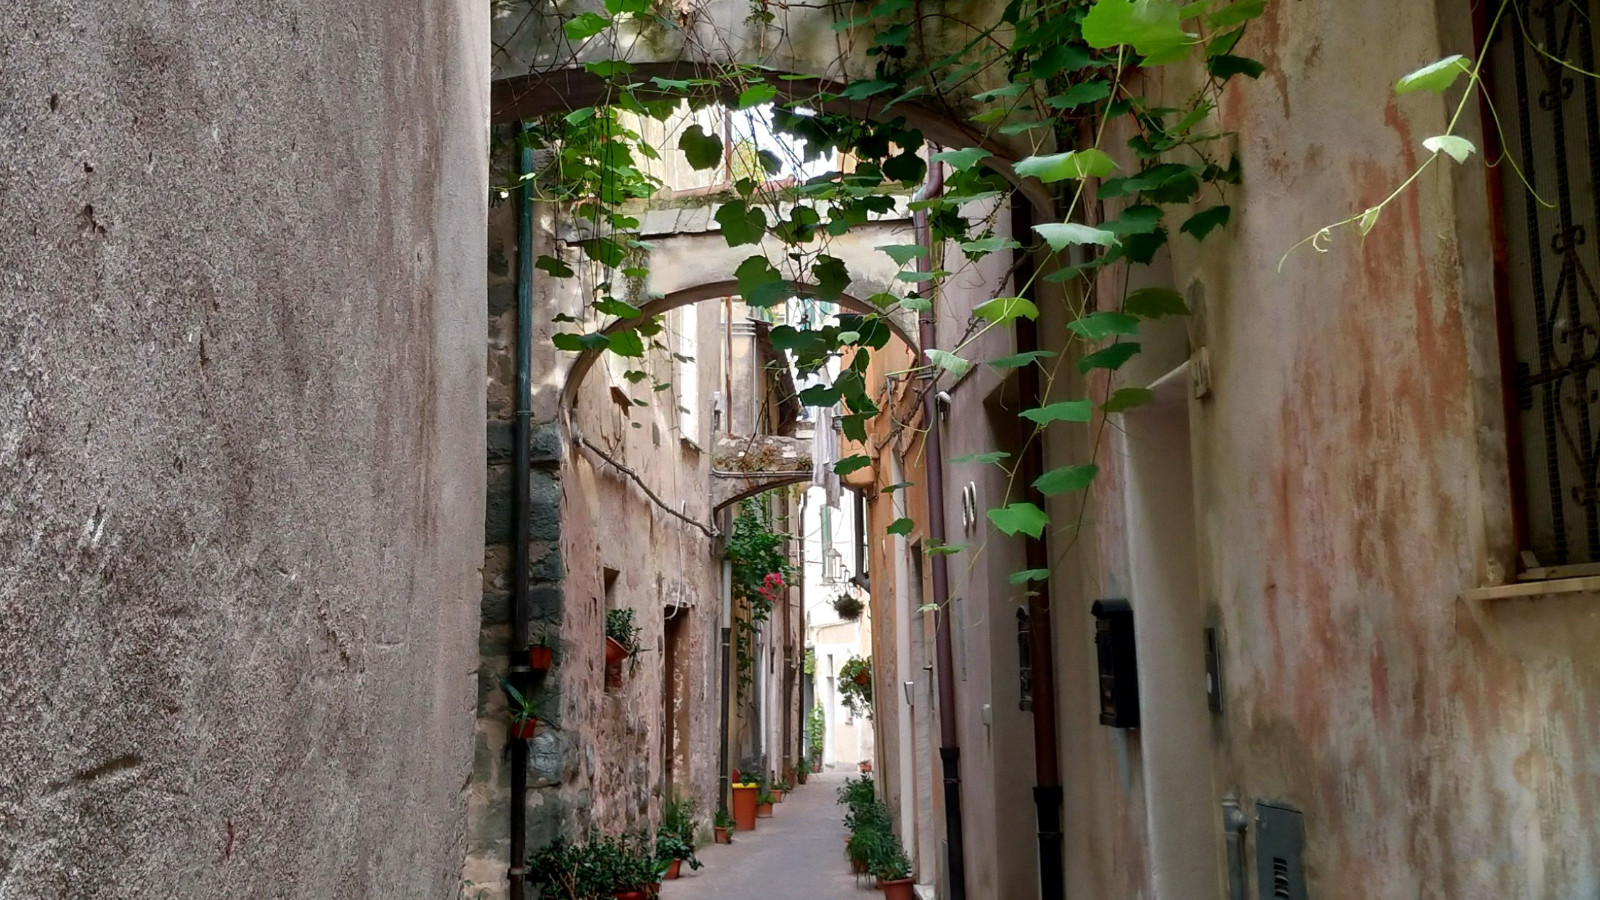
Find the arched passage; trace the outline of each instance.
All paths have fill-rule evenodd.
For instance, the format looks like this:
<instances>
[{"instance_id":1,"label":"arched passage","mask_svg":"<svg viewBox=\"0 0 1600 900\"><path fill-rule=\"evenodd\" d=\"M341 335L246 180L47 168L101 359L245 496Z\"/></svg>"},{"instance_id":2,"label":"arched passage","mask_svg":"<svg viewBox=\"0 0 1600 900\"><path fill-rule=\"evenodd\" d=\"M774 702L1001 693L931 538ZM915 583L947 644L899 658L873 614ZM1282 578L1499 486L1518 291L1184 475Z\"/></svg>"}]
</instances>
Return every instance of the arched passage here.
<instances>
[{"instance_id":1,"label":"arched passage","mask_svg":"<svg viewBox=\"0 0 1600 900\"><path fill-rule=\"evenodd\" d=\"M1013 165L1022 153L940 111L910 102L890 104L887 98L850 99L841 96L823 103L814 99L823 94L840 95L847 85L826 78L791 77L771 79L780 100L801 100L819 111L877 121L901 118L935 144L952 148L978 147L989 151L993 157L985 162L1011 182L1029 200L1039 222L1054 220L1055 203L1050 191L1036 178L1018 176ZM491 123L504 124L603 103L619 84L637 85L632 92L643 100L650 96L652 79L680 80L704 77L706 64L680 60L637 64L631 73L604 79L578 66L496 79L491 88ZM731 85L723 88L724 100L736 100L737 89ZM661 93L661 98L680 95Z\"/></svg>"},{"instance_id":2,"label":"arched passage","mask_svg":"<svg viewBox=\"0 0 1600 900\"><path fill-rule=\"evenodd\" d=\"M699 302L739 295L737 281L725 280L682 289L649 301L642 307L643 313L640 317L616 320L601 331L607 334L636 327L650 318ZM563 392L563 406L570 409L583 380L599 358L602 350L586 350L579 353L569 369ZM850 312L866 315L882 314L883 310L847 292L831 301ZM884 317L892 334L915 351L917 344L914 336L904 323L891 316ZM791 280L790 287L795 296L804 297L815 295L816 286Z\"/></svg>"}]
</instances>

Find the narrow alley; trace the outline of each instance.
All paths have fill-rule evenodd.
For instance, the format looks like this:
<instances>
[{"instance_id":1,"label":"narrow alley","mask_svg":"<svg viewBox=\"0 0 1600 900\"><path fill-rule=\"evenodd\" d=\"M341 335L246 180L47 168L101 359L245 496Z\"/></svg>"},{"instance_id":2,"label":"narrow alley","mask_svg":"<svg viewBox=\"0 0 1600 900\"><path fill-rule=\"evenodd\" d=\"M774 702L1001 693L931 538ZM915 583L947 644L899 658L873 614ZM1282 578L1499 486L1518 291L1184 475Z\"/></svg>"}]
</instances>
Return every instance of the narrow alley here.
<instances>
[{"instance_id":1,"label":"narrow alley","mask_svg":"<svg viewBox=\"0 0 1600 900\"><path fill-rule=\"evenodd\" d=\"M709 844L697 852L704 867L692 872L685 867L679 879L663 883L662 900L745 900L752 897L773 900L841 900L845 898L881 896L870 879L856 880L843 853L847 833L842 823L842 808L837 803L836 792L847 776L843 772L813 775L807 785L795 787L775 809L772 818L760 819L756 831L736 833L732 845Z\"/></svg>"}]
</instances>

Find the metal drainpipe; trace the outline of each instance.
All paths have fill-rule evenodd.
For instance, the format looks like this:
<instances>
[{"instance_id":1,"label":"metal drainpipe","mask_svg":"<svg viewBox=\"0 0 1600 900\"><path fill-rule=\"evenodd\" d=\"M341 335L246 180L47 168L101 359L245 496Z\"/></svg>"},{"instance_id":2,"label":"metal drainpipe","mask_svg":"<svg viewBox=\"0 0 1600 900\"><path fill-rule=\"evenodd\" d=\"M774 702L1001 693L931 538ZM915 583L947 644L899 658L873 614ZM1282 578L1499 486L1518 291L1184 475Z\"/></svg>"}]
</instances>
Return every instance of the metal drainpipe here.
<instances>
[{"instance_id":1,"label":"metal drainpipe","mask_svg":"<svg viewBox=\"0 0 1600 900\"><path fill-rule=\"evenodd\" d=\"M1036 583L1029 599L1029 650L1032 675L1035 769L1034 799L1036 808L1041 900L1061 900L1064 896L1064 857L1061 815L1063 792L1059 774L1055 672L1054 668L1049 580ZM1044 471L1043 436L1028 442L1021 457L1021 482L1027 486L1025 498L1043 510L1046 502L1041 492L1031 486ZM1018 385L1022 403L1031 408L1044 404L1038 366L1028 365L1018 368ZM1034 221L1033 206L1018 193L1011 207L1012 234L1018 241L1031 234ZM1048 531L1039 538L1027 538L1025 545L1026 567L1032 569L1050 569ZM1039 349L1037 324L1031 319L1016 319L1017 351L1023 353ZM1019 249L1014 279L1018 286L1028 285L1034 273L1034 260L1027 249ZM1020 291L1027 299L1034 300L1031 286Z\"/></svg>"},{"instance_id":2,"label":"metal drainpipe","mask_svg":"<svg viewBox=\"0 0 1600 900\"><path fill-rule=\"evenodd\" d=\"M732 561L724 558L722 565L721 630L721 705L722 739L719 751L719 811L726 813L730 799L729 743L732 739L730 713L730 686L732 599ZM724 527L724 534L732 530Z\"/></svg>"},{"instance_id":3,"label":"metal drainpipe","mask_svg":"<svg viewBox=\"0 0 1600 900\"><path fill-rule=\"evenodd\" d=\"M966 900L959 741L956 717L953 646L948 571L945 553L932 554L932 597L940 610L936 631L936 652L942 769L945 803L947 868L950 900ZM928 389L922 398L925 426L925 452L928 486L928 538L940 546L946 542L942 448L935 393ZM922 363L930 373L937 371L925 351L937 348L937 337L932 303L919 316L919 340L924 352ZM930 272L933 240L926 211L917 211L913 219L916 241L930 251L916 262L919 272ZM925 185L917 192L917 200L937 196L943 189L943 164L931 164Z\"/></svg>"},{"instance_id":4,"label":"metal drainpipe","mask_svg":"<svg viewBox=\"0 0 1600 900\"><path fill-rule=\"evenodd\" d=\"M530 521L529 516L532 310L533 252L533 204L527 180L518 192L518 239L516 392L514 469L516 533L514 551L514 639L508 664L509 679L526 691L529 669L518 653L528 646L529 550ZM510 900L525 900L527 741L510 739L511 750L508 875ZM519 171L524 174L533 171L533 152L530 146L520 149Z\"/></svg>"}]
</instances>

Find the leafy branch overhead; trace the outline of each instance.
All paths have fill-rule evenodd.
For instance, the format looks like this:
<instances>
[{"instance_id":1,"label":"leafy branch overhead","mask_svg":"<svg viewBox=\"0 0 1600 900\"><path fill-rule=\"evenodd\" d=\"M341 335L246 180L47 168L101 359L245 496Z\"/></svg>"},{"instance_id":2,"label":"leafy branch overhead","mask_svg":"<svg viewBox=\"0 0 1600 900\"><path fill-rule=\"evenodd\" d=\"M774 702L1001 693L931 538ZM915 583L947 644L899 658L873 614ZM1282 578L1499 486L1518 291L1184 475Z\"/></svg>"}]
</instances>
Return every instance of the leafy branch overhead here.
<instances>
[{"instance_id":1,"label":"leafy branch overhead","mask_svg":"<svg viewBox=\"0 0 1600 900\"><path fill-rule=\"evenodd\" d=\"M968 325L959 342L923 351L914 385L923 392L986 372L1034 371L1051 401L1016 412L1024 432L1092 427L1152 399L1142 384L1116 384L1118 374L1141 349L1140 333L1149 322L1188 312L1180 295L1159 286L1126 292L1124 269L1154 263L1175 234L1198 242L1226 232L1236 216L1225 195L1243 176L1212 120L1223 92L1234 79L1260 77L1265 67L1243 53L1246 28L1264 12L1264 0L1011 0L954 52L931 59L915 37L912 0L858 0L845 3L835 30L866 47L872 73L844 84L737 64L703 66L692 79L638 78L623 58L584 64L609 84L606 102L529 124L517 137L550 164L523 175L516 186L571 213L578 236L562 254L540 258L540 272L581 283L590 307L553 341L565 352L612 352L644 378L643 356L666 352L660 321L645 316L635 292L649 283L649 245L638 236L643 208L662 189L657 161L674 152L693 170L717 173L727 187L712 203L712 219L729 247L747 251L730 276L748 307L771 309L801 294L828 309L857 278L830 242L899 209L926 216L931 239L877 246L896 272L893 289L871 296L872 315L833 313L777 325L770 336L803 373L822 378L799 393L805 405L836 408L846 438L864 440L867 420L882 414L866 377L873 353L888 345L892 318L936 313ZM1045 499L1087 492L1100 470L1091 457L1021 484L1005 452L983 451L950 462L999 465L1012 476L1010 488L986 514L997 534L1041 537L1081 514ZM730 547L741 595L760 605L760 577L780 570L754 510L741 512ZM606 33L652 11L647 0L608 0L604 12L587 11L565 20L564 35L575 44L626 45ZM974 358L979 336L1046 320L1065 322L1064 345ZM998 280L995 295L963 309L949 309L945 285L997 253L1023 276ZM935 146L902 115L911 104L967 111L971 146ZM1143 92L1161 79L1131 76L1159 66L1185 66L1205 85L1178 107ZM1008 203L1024 202L1011 178L1054 194L1052 208L1035 207L1032 233L1012 234L1000 218ZM1407 90L1440 90L1452 68L1411 75ZM857 452L834 464L841 476L872 465L870 456ZM768 135L735 136L725 123L758 119ZM1431 149L1458 159L1471 150L1447 134ZM674 138L655 144L650 121L680 124ZM994 148L1010 143L1036 152L1006 161ZM910 535L916 524L902 517L888 527L892 535ZM923 190L932 166L943 175L943 191ZM760 3L751 16L777 28ZM1033 569L1016 584L1039 579Z\"/></svg>"}]
</instances>

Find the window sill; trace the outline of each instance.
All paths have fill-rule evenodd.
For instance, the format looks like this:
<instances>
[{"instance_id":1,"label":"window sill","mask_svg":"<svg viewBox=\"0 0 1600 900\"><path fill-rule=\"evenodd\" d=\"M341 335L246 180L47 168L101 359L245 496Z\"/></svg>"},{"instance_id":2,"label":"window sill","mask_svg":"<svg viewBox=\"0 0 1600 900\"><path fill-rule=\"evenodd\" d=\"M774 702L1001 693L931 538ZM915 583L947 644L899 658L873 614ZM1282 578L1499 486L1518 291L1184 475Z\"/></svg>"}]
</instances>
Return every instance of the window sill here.
<instances>
[{"instance_id":1,"label":"window sill","mask_svg":"<svg viewBox=\"0 0 1600 900\"><path fill-rule=\"evenodd\" d=\"M1600 596L1600 576L1581 577L1516 583L1468 590L1461 595L1462 601L1477 602L1526 599L1584 593L1590 593Z\"/></svg>"}]
</instances>

